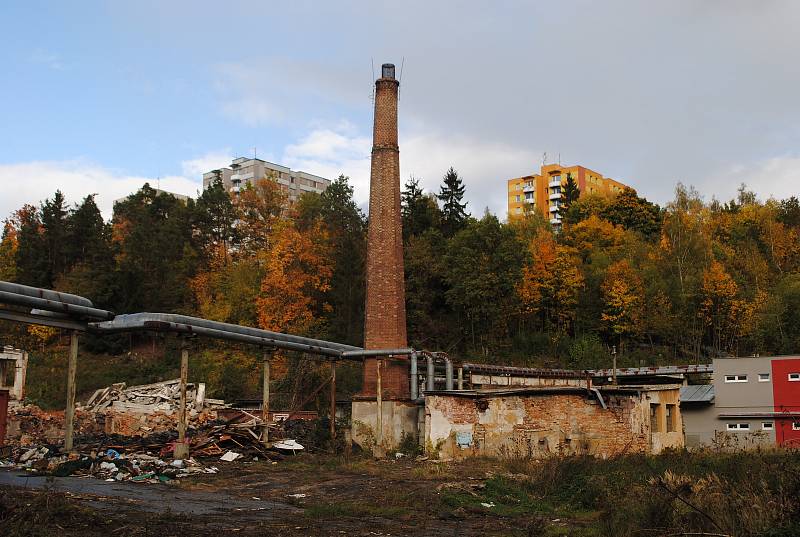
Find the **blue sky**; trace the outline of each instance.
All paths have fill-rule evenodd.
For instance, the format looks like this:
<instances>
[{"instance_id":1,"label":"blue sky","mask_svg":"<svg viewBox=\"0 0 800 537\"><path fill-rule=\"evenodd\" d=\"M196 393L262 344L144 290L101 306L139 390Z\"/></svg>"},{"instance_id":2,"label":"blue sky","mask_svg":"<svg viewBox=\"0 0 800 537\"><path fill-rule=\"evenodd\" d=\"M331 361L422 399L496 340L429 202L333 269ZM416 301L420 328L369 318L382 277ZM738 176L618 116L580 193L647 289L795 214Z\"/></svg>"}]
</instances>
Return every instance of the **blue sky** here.
<instances>
[{"instance_id":1,"label":"blue sky","mask_svg":"<svg viewBox=\"0 0 800 537\"><path fill-rule=\"evenodd\" d=\"M434 191L450 164L464 177L473 214L487 208L505 217L505 179L536 171L544 153L567 164L582 164L633 185L641 194L662 203L670 199L677 180L694 185L707 197L729 198L743 180L764 197L800 194L800 31L800 4L791 0L682 2L570 1L554 2L289 2L76 2L6 1L0 7L5 37L0 56L4 82L0 87L0 217L26 202L37 203L60 187L72 202L94 191L108 216L112 200L149 181L178 192L195 194L202 172L257 149L259 157L327 176L350 174L360 203L367 201L371 123L372 62L404 62L401 96L401 166L404 180L412 173Z\"/></svg>"}]
</instances>

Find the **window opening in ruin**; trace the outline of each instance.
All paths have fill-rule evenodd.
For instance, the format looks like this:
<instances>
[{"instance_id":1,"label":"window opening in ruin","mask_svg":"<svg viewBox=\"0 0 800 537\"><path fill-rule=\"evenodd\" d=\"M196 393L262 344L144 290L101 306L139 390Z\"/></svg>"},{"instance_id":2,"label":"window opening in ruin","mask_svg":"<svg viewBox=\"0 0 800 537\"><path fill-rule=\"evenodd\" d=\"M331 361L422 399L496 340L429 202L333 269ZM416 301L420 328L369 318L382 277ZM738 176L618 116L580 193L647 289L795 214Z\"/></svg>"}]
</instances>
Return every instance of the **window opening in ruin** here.
<instances>
[{"instance_id":1,"label":"window opening in ruin","mask_svg":"<svg viewBox=\"0 0 800 537\"><path fill-rule=\"evenodd\" d=\"M650 404L650 417L651 433L660 432L659 424L658 415L659 404Z\"/></svg>"},{"instance_id":2,"label":"window opening in ruin","mask_svg":"<svg viewBox=\"0 0 800 537\"><path fill-rule=\"evenodd\" d=\"M666 404L667 424L667 432L675 432L676 428L675 422L676 418L675 405L673 404Z\"/></svg>"}]
</instances>

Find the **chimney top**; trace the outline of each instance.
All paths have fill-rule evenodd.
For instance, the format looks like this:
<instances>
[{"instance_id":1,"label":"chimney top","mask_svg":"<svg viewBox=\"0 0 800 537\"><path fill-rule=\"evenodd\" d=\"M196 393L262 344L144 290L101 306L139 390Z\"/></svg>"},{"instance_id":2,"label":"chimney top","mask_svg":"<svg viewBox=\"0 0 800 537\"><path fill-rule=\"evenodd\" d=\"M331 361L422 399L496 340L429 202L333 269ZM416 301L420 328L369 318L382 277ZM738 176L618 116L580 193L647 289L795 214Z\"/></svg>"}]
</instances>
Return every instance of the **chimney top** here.
<instances>
[{"instance_id":1,"label":"chimney top","mask_svg":"<svg viewBox=\"0 0 800 537\"><path fill-rule=\"evenodd\" d=\"M382 66L382 78L393 79L395 78L395 65L390 63L384 63Z\"/></svg>"}]
</instances>

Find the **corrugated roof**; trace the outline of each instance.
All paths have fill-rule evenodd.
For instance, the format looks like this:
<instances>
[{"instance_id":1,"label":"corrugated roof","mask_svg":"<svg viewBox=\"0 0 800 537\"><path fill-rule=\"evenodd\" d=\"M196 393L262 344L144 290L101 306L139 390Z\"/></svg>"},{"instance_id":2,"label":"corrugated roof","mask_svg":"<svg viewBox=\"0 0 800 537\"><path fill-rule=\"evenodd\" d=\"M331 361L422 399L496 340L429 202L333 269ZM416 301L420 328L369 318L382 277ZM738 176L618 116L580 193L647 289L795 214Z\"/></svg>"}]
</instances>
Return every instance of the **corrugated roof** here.
<instances>
[{"instance_id":1,"label":"corrugated roof","mask_svg":"<svg viewBox=\"0 0 800 537\"><path fill-rule=\"evenodd\" d=\"M710 384L706 385L694 385L682 386L680 390L680 402L706 402L710 403L714 401L715 395L714 390L714 386Z\"/></svg>"}]
</instances>

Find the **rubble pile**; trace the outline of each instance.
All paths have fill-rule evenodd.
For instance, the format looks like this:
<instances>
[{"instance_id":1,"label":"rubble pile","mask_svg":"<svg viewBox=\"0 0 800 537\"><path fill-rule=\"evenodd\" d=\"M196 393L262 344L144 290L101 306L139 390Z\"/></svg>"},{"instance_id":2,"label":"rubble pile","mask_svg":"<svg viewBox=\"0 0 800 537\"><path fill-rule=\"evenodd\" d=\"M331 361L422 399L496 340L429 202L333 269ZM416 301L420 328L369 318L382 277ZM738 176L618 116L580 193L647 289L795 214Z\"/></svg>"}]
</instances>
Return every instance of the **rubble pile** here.
<instances>
[{"instance_id":1,"label":"rubble pile","mask_svg":"<svg viewBox=\"0 0 800 537\"><path fill-rule=\"evenodd\" d=\"M219 471L216 466L204 465L193 458L171 460L146 453L121 454L113 449L93 450L83 454L60 454L56 446L38 446L29 448L12 448L9 459L0 459L0 468L7 467L26 470L37 473L62 477L67 476L90 476L111 481L126 481L156 483L165 483L183 477L199 474L213 474Z\"/></svg>"},{"instance_id":2,"label":"rubble pile","mask_svg":"<svg viewBox=\"0 0 800 537\"><path fill-rule=\"evenodd\" d=\"M118 383L95 391L83 407L89 412L98 412L108 409L119 412L151 413L160 412L167 414L177 412L180 401L180 379L175 379L157 383L127 387L125 383ZM204 410L211 409L226 408L224 400L205 398L206 390L204 383L194 384L190 382L187 386L187 399L186 408L189 416L194 417Z\"/></svg>"}]
</instances>

